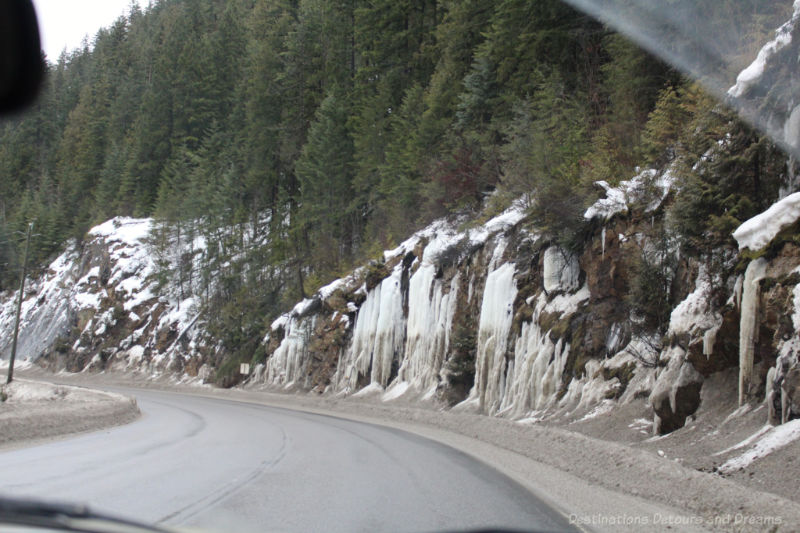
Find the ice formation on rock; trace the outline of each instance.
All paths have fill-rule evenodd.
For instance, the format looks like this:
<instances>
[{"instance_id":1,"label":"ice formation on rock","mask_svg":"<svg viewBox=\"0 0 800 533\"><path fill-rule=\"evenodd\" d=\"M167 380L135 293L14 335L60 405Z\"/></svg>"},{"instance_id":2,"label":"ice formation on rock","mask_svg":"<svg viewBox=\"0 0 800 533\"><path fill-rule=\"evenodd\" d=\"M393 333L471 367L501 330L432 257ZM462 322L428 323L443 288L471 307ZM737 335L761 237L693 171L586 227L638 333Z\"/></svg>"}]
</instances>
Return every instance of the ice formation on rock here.
<instances>
[{"instance_id":1,"label":"ice formation on rock","mask_svg":"<svg viewBox=\"0 0 800 533\"><path fill-rule=\"evenodd\" d=\"M557 246L550 246L545 251L543 265L543 285L546 292L563 291L569 292L578 288L580 269L576 256Z\"/></svg>"},{"instance_id":2,"label":"ice formation on rock","mask_svg":"<svg viewBox=\"0 0 800 533\"><path fill-rule=\"evenodd\" d=\"M688 294L686 298L672 310L667 335L703 335L704 341L704 354L708 356L712 354L716 334L722 324L722 316L713 307L711 301L712 286L710 276L705 267L701 266L698 273L694 291Z\"/></svg>"},{"instance_id":3,"label":"ice formation on rock","mask_svg":"<svg viewBox=\"0 0 800 533\"><path fill-rule=\"evenodd\" d=\"M569 346L560 339L554 343L550 337L549 332L542 331L538 320L546 299L540 298L532 320L522 325L520 334L514 344L514 358L509 364L507 380L509 384L501 406L501 410L517 417L525 415L530 411L543 409L554 400L560 386L565 363L569 354Z\"/></svg>"},{"instance_id":4,"label":"ice formation on rock","mask_svg":"<svg viewBox=\"0 0 800 533\"><path fill-rule=\"evenodd\" d=\"M291 317L285 327L285 335L279 346L266 363L264 381L270 384L287 386L297 385L304 386L307 375L306 370L308 359L307 355L308 343L316 321L316 315L309 317L297 318Z\"/></svg>"},{"instance_id":5,"label":"ice formation on rock","mask_svg":"<svg viewBox=\"0 0 800 533\"><path fill-rule=\"evenodd\" d=\"M358 389L359 377L370 376L369 381L382 387L388 384L392 369L392 365L402 352L406 320L403 311L403 295L401 289L402 265L398 265L389 277L385 278L380 285L368 293L366 300L359 309L354 328L352 343L346 354L340 361L336 379L337 389L346 392L354 392Z\"/></svg>"},{"instance_id":6,"label":"ice formation on rock","mask_svg":"<svg viewBox=\"0 0 800 533\"><path fill-rule=\"evenodd\" d=\"M767 264L766 259L759 258L750 262L746 270L743 285L741 308L739 347L740 363L739 386L739 406L744 403L749 392L752 381L754 346L758 324L758 319L760 288L760 280L764 277Z\"/></svg>"},{"instance_id":7,"label":"ice formation on rock","mask_svg":"<svg viewBox=\"0 0 800 533\"><path fill-rule=\"evenodd\" d=\"M456 300L458 292L459 276L455 276L449 284L449 290L445 293L443 283L436 279L436 267L431 264L422 264L410 279L408 306L408 317L404 358L398 377L399 382L408 382L420 391L427 391L438 384L438 378L448 350L453 319L456 308Z\"/></svg>"},{"instance_id":8,"label":"ice formation on rock","mask_svg":"<svg viewBox=\"0 0 800 533\"><path fill-rule=\"evenodd\" d=\"M486 281L481 307L477 339L477 352L475 366L475 384L470 396L477 399L479 408L486 413L493 414L500 408L505 389L506 360L509 334L513 318L513 305L517 292L516 282L514 278L515 266L511 263L505 263L489 274Z\"/></svg>"}]
</instances>

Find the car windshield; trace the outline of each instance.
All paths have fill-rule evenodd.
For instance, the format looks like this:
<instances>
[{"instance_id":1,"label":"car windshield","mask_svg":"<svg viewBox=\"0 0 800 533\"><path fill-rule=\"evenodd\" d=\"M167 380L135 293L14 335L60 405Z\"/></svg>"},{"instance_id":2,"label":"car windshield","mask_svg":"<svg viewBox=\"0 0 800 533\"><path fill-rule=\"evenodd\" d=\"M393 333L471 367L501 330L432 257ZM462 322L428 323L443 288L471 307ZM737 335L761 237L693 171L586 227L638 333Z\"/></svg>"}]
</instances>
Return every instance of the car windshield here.
<instances>
[{"instance_id":1,"label":"car windshield","mask_svg":"<svg viewBox=\"0 0 800 533\"><path fill-rule=\"evenodd\" d=\"M370 0L19 0L0 8L0 399L0 529L106 531L197 529L216 531L797 531L800 527L796 459L800 446L800 94L795 74L800 53L800 0Z\"/></svg>"}]
</instances>

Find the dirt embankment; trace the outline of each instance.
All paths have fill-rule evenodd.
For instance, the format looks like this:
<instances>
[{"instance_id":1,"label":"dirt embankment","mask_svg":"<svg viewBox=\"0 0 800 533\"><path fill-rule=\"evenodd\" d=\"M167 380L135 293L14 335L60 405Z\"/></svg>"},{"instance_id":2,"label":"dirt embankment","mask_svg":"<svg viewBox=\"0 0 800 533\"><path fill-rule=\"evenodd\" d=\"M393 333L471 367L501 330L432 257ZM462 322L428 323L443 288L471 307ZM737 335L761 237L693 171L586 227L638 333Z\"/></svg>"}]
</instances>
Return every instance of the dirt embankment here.
<instances>
[{"instance_id":1,"label":"dirt embankment","mask_svg":"<svg viewBox=\"0 0 800 533\"><path fill-rule=\"evenodd\" d=\"M11 384L0 386L0 447L9 447L32 441L95 430L131 422L141 415L135 399L117 394L68 385L58 385L50 383L16 378Z\"/></svg>"}]
</instances>

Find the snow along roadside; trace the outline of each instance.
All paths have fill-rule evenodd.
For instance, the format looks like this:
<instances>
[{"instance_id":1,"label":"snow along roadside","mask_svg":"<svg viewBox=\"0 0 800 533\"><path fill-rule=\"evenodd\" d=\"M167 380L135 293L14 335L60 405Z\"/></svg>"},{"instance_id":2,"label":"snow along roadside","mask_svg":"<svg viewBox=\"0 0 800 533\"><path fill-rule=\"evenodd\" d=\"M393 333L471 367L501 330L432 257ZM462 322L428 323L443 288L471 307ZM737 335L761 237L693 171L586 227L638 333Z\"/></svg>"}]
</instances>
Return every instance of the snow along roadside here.
<instances>
[{"instance_id":1,"label":"snow along roadside","mask_svg":"<svg viewBox=\"0 0 800 533\"><path fill-rule=\"evenodd\" d=\"M0 387L0 439L0 448L16 447L30 444L35 441L102 429L131 422L141 415L135 399L118 394L67 385L58 385L50 383L16 378L11 384Z\"/></svg>"}]
</instances>

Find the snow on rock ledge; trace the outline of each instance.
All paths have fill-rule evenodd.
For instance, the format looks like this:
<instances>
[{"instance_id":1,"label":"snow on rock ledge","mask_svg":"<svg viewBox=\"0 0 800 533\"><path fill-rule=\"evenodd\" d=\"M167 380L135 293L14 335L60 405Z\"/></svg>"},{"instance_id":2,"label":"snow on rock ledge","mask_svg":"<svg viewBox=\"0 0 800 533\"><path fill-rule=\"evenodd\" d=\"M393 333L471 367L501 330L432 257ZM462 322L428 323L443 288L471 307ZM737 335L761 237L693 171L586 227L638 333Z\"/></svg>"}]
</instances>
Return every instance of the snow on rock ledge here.
<instances>
[{"instance_id":1,"label":"snow on rock ledge","mask_svg":"<svg viewBox=\"0 0 800 533\"><path fill-rule=\"evenodd\" d=\"M791 34L800 16L800 1L795 0L794 5L794 12L791 19L776 30L775 38L764 45L759 52L755 60L737 76L736 83L728 91L728 95L735 98L742 97L749 89L749 88L761 78L765 70L767 63L772 56L791 43L792 39Z\"/></svg>"},{"instance_id":2,"label":"snow on rock ledge","mask_svg":"<svg viewBox=\"0 0 800 533\"><path fill-rule=\"evenodd\" d=\"M800 192L796 192L778 201L765 211L741 224L734 232L733 236L738 243L740 250L748 249L752 251L762 250L766 246L785 228L796 222L800 217Z\"/></svg>"},{"instance_id":3,"label":"snow on rock ledge","mask_svg":"<svg viewBox=\"0 0 800 533\"><path fill-rule=\"evenodd\" d=\"M612 187L605 181L599 181L595 183L605 191L605 198L599 199L585 211L584 216L585 220L600 219L607 221L619 214L626 214L634 204L645 203L645 212L652 212L659 208L671 190L676 178L669 168L661 173L654 169L645 169L629 180L621 181L617 187Z\"/></svg>"}]
</instances>

